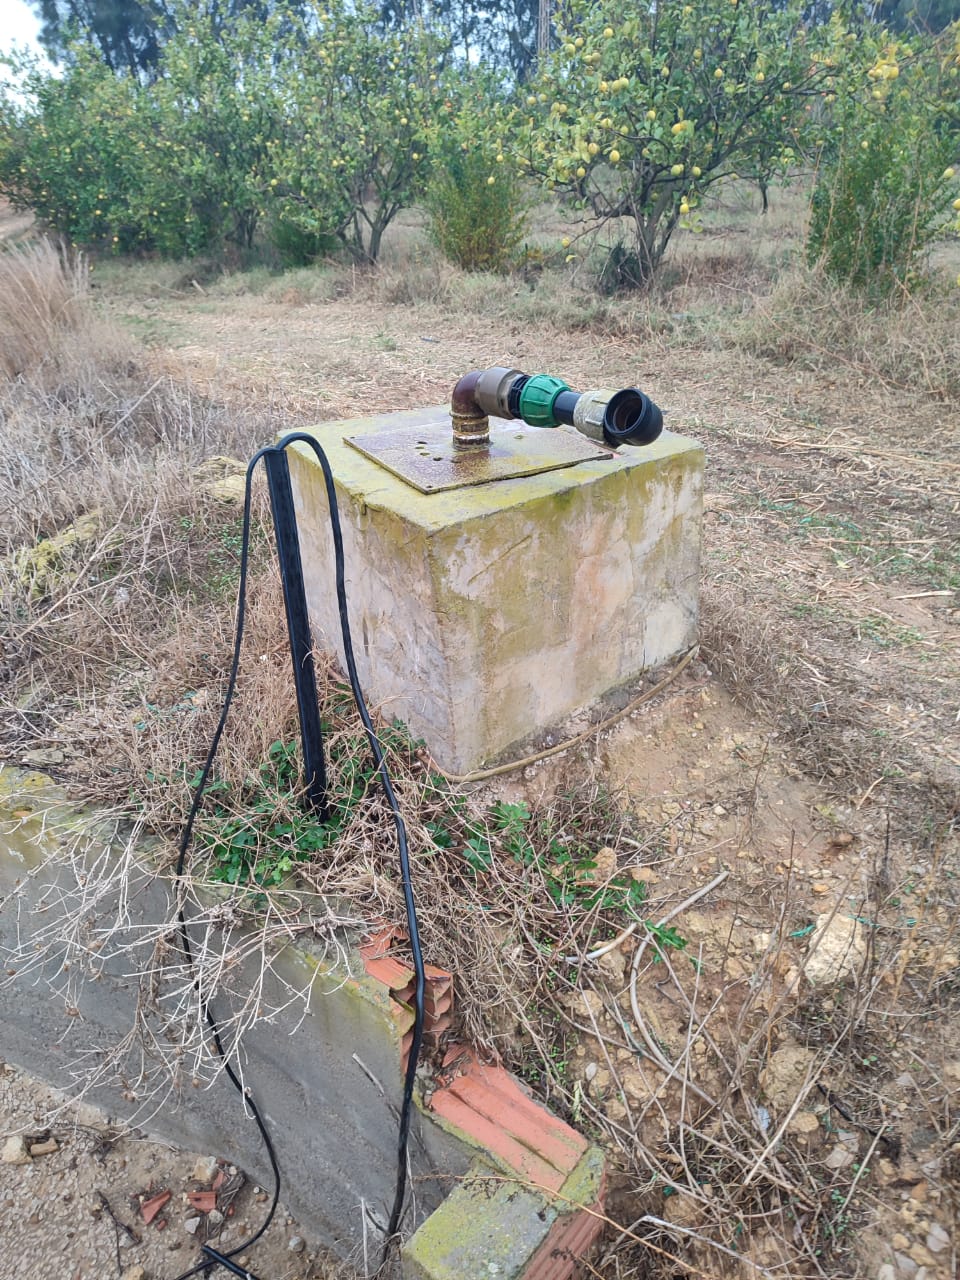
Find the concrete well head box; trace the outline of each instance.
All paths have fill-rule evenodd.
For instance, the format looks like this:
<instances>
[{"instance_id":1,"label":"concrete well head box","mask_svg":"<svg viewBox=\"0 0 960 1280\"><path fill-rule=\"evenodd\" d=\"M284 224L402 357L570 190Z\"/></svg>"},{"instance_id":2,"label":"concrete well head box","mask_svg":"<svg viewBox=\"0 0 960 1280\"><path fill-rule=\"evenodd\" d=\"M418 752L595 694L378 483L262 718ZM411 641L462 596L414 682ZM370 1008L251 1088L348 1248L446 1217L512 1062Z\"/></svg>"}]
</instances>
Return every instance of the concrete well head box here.
<instances>
[{"instance_id":1,"label":"concrete well head box","mask_svg":"<svg viewBox=\"0 0 960 1280\"><path fill-rule=\"evenodd\" d=\"M468 453L451 447L449 409L437 407L322 425L313 432L331 462L342 524L349 617L358 671L368 702L424 740L438 765L453 773L470 772L693 644L697 636L699 560L704 454L698 442L667 432L643 448L596 445L564 426L548 430L490 418L489 469L478 476ZM289 452L309 613L319 646L343 656L335 589L333 548L323 476L312 451L301 443Z\"/></svg>"}]
</instances>

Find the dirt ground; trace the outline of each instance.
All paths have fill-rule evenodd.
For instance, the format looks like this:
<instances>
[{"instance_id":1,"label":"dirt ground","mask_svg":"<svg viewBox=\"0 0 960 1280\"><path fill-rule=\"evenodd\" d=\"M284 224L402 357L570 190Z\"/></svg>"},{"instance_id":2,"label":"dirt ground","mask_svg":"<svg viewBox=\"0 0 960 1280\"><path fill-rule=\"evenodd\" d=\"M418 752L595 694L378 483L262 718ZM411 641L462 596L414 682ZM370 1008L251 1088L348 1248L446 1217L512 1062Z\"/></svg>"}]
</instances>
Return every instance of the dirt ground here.
<instances>
[{"instance_id":1,"label":"dirt ground","mask_svg":"<svg viewBox=\"0 0 960 1280\"><path fill-rule=\"evenodd\" d=\"M0 1164L0 1275L5 1280L97 1280L117 1276L129 1280L169 1280L204 1260L197 1242L200 1238L228 1253L261 1226L272 1197L234 1166L216 1164L215 1153L186 1153L114 1125L100 1110L87 1104L65 1105L65 1097L8 1064L0 1064L0 1128L7 1141ZM265 1235L235 1261L272 1280L318 1280L335 1275L336 1265L283 1209L282 1201ZM219 1175L222 1184L216 1192L217 1213L198 1212L187 1197L210 1190ZM24 1147L17 1151L9 1135L21 1137Z\"/></svg>"},{"instance_id":2,"label":"dirt ground","mask_svg":"<svg viewBox=\"0 0 960 1280\"><path fill-rule=\"evenodd\" d=\"M954 1280L960 1270L960 971L956 816L960 783L960 425L959 407L839 361L832 371L758 358L722 338L685 340L682 327L640 338L523 319L523 284L504 283L504 299L440 301L368 283L318 300L296 278L266 296L199 280L174 281L168 269L148 265L100 270L99 306L147 343L158 366L226 405L263 405L264 420L301 424L444 401L463 371L496 363L561 375L574 387L639 384L665 408L668 428L701 438L708 455L701 653L669 690L573 755L556 758L479 794L535 804L581 774L609 790L654 836L620 865L647 885L650 920L658 920L716 879L716 887L674 918L687 943L671 972L638 954L635 935L577 971L561 1001L568 1026L565 1077L549 1101L605 1141L615 1163L608 1211L619 1226L662 1223L657 1247L678 1275L885 1280ZM116 1235L104 1212L94 1215L100 1188L124 1222L135 1223L130 1195L169 1185L178 1209L165 1232L143 1229L143 1252L125 1248L115 1273L141 1262L149 1280L169 1280L193 1255L181 1208L195 1158L131 1138L107 1149L94 1130L53 1126L61 1150L0 1171L0 1221L39 1279L69 1259L77 1277L114 1274ZM654 1049L683 1064L707 1095L740 1100L770 1151L790 1140L795 1239L788 1239L748 1165L717 1153L689 1095L652 1107L658 1088L632 1038L633 987ZM650 1255L614 1229L584 1273L616 1280L653 1274ZM3 1132L43 1122L44 1089L8 1069L2 1083ZM286 1242L300 1229L283 1219L250 1261L260 1275L311 1277L309 1254L291 1255ZM721 237L712 282L718 296L740 288L740 260ZM662 1175L638 1191L635 1174L618 1176L639 1144ZM257 1203L249 1192L238 1212L255 1224ZM736 1220L750 1224L749 1242L741 1247ZM803 1234L816 1223L817 1243L801 1248Z\"/></svg>"}]
</instances>

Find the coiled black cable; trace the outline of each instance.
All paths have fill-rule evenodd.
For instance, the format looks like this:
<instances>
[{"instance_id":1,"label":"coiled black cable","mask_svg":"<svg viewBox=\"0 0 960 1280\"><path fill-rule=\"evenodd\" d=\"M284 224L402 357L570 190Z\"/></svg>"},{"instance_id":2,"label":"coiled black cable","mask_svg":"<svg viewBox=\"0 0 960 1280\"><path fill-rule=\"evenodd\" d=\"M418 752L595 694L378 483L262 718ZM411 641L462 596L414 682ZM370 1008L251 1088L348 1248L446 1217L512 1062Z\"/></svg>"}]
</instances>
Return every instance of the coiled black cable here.
<instances>
[{"instance_id":1,"label":"coiled black cable","mask_svg":"<svg viewBox=\"0 0 960 1280\"><path fill-rule=\"evenodd\" d=\"M178 884L178 935L189 968L194 966L185 913L185 864L193 832L236 689L245 623L253 474L258 463L270 452L281 451L298 442L311 447L323 472L333 538L337 602L348 679L367 737L395 827L415 980L413 1036L405 1074L398 1133L398 1164L395 1194L384 1244L384 1257L398 1231L404 1207L407 1179L407 1152L416 1072L423 1035L425 985L425 972L416 915L406 831L379 742L360 687L352 644L347 607L342 533L333 475L327 458L319 443L307 433L297 432L257 451L246 469L237 610L232 662L219 722L214 732L179 843L176 876ZM274 1193L265 1221L251 1237L223 1254L207 1248L208 1258L175 1278L185 1280L246 1250L264 1234L273 1219L280 1196L281 1176L275 1148L265 1121L249 1089L244 1088L225 1051L215 1018L205 998L200 1007L227 1076L250 1108L267 1152L274 1178ZM255 1280L252 1274L227 1263L227 1269Z\"/></svg>"}]
</instances>

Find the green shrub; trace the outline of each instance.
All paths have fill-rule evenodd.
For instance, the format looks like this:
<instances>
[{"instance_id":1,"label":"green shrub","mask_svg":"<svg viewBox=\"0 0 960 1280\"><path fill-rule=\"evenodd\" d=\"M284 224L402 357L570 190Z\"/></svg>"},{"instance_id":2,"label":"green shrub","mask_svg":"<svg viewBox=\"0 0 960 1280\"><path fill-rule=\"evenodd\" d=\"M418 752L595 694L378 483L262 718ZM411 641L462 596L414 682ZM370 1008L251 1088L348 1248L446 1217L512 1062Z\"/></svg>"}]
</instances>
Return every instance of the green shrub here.
<instances>
[{"instance_id":1,"label":"green shrub","mask_svg":"<svg viewBox=\"0 0 960 1280\"><path fill-rule=\"evenodd\" d=\"M946 228L950 215L950 197L956 194L950 163L960 146L956 78L944 79L935 46L913 50L903 45L886 44L876 48L876 62L847 91L838 102L835 138L820 169L814 193L807 242L807 258L810 265L820 265L829 276L877 297L913 283L921 271L926 250Z\"/></svg>"},{"instance_id":2,"label":"green shrub","mask_svg":"<svg viewBox=\"0 0 960 1280\"><path fill-rule=\"evenodd\" d=\"M309 230L293 221L282 211L270 220L266 228L267 239L276 251L281 266L286 269L309 266L320 259L333 255L340 246L335 235Z\"/></svg>"},{"instance_id":3,"label":"green shrub","mask_svg":"<svg viewBox=\"0 0 960 1280\"><path fill-rule=\"evenodd\" d=\"M425 202L430 218L431 235L446 258L467 271L504 271L511 265L524 233L526 217L517 182L503 164L499 164L479 148L462 149L466 144L453 143L442 152L428 185Z\"/></svg>"}]
</instances>

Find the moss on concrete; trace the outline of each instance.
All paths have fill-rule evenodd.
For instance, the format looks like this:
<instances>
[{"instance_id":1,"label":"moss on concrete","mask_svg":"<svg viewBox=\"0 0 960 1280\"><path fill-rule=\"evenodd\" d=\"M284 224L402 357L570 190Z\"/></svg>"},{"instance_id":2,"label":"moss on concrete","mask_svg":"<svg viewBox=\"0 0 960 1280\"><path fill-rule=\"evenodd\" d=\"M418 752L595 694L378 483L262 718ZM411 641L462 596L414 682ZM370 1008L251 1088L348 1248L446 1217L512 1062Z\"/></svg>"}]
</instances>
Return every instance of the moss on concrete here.
<instances>
[{"instance_id":1,"label":"moss on concrete","mask_svg":"<svg viewBox=\"0 0 960 1280\"><path fill-rule=\"evenodd\" d=\"M403 1250L405 1276L410 1280L509 1280L521 1273L546 1236L558 1213L537 1194L493 1174L481 1164L476 1164L434 1213L421 1226Z\"/></svg>"}]
</instances>

